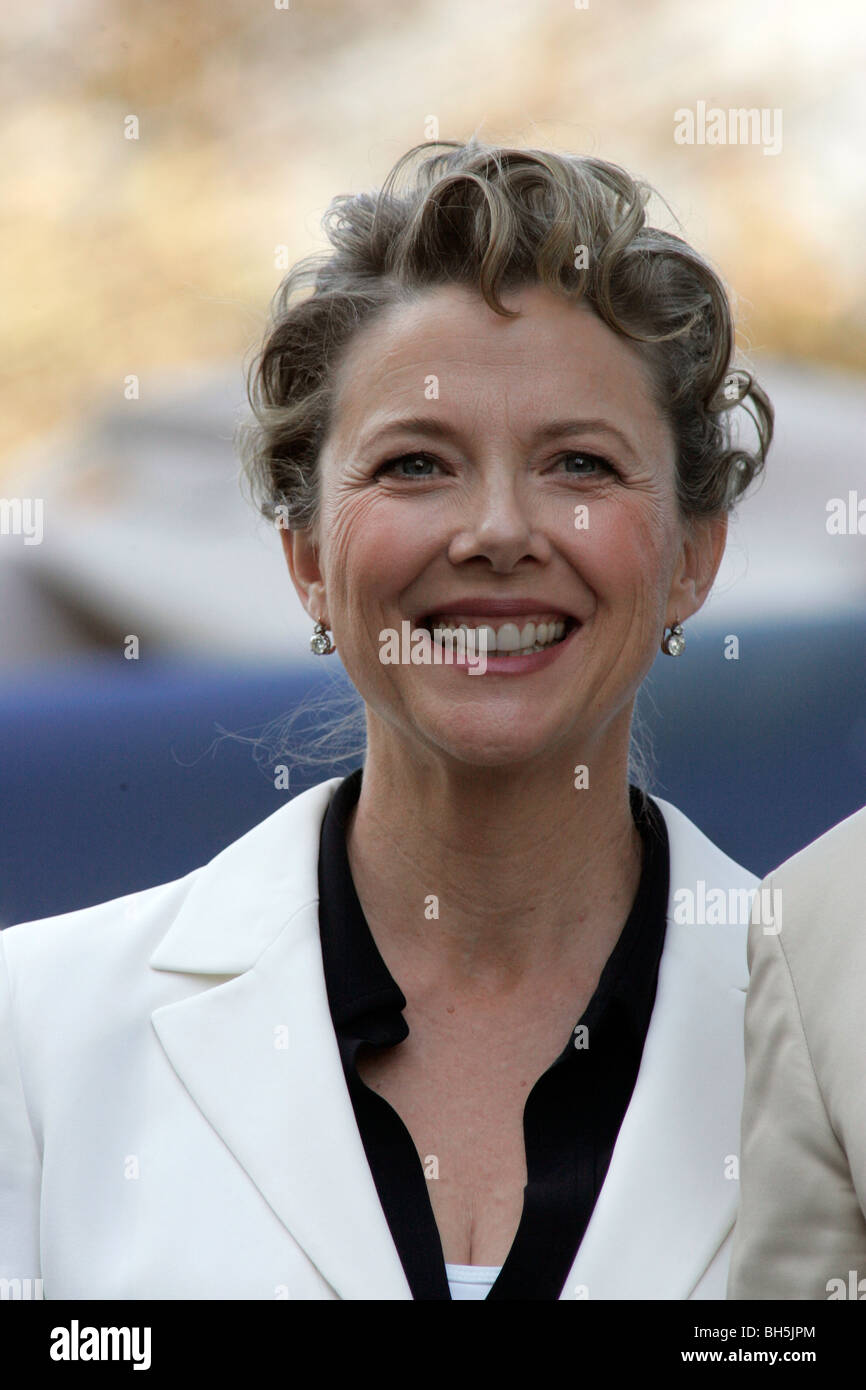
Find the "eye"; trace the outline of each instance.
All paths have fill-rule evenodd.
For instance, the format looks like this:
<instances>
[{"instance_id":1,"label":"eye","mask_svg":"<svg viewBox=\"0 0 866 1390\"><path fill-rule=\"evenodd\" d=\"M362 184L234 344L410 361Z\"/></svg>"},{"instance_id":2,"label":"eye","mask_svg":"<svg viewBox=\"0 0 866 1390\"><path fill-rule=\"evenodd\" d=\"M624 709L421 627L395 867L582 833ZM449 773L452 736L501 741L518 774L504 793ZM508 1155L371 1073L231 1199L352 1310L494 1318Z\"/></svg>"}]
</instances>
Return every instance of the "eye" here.
<instances>
[{"instance_id":1,"label":"eye","mask_svg":"<svg viewBox=\"0 0 866 1390\"><path fill-rule=\"evenodd\" d=\"M376 476L383 474L390 474L402 479L418 478L422 479L435 476L432 471L427 471L428 467L437 469L440 465L436 459L422 452L411 452L385 461L377 470ZM402 471L401 464L412 465L407 471Z\"/></svg>"},{"instance_id":2,"label":"eye","mask_svg":"<svg viewBox=\"0 0 866 1390\"><path fill-rule=\"evenodd\" d=\"M604 471L610 474L615 474L616 470L610 462L602 456L587 451L569 451L561 456L558 462L568 462L575 459L580 464L585 466L572 471L567 469L571 476L591 476L600 470Z\"/></svg>"}]
</instances>

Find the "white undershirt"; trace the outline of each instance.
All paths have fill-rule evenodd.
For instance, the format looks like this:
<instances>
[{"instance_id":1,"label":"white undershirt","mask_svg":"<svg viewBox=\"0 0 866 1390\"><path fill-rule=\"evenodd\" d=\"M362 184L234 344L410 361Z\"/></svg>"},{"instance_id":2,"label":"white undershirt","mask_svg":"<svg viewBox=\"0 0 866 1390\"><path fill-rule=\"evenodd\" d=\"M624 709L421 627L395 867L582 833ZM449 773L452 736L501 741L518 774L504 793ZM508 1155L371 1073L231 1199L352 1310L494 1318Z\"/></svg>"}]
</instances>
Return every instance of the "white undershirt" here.
<instances>
[{"instance_id":1,"label":"white undershirt","mask_svg":"<svg viewBox=\"0 0 866 1390\"><path fill-rule=\"evenodd\" d=\"M501 1267L454 1264L446 1263L445 1268L452 1300L485 1300L492 1286L501 1271Z\"/></svg>"}]
</instances>

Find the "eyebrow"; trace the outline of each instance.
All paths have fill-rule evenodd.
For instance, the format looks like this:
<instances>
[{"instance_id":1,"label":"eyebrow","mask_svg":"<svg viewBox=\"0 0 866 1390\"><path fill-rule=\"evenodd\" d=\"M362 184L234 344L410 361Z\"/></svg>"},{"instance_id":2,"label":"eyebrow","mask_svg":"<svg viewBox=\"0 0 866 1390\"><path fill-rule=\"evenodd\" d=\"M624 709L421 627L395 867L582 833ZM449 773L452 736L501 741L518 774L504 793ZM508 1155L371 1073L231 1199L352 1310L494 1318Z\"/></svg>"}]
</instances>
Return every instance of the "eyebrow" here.
<instances>
[{"instance_id":1,"label":"eyebrow","mask_svg":"<svg viewBox=\"0 0 866 1390\"><path fill-rule=\"evenodd\" d=\"M368 447L394 434L401 433L413 433L424 434L431 438L456 439L460 432L438 417L412 415L389 421L379 429L363 437L362 444ZM600 418L573 418L550 421L538 427L534 434L535 440L542 441L568 434L575 434L593 430L611 435L626 449L632 458L637 458L634 446L624 433L609 421Z\"/></svg>"}]
</instances>

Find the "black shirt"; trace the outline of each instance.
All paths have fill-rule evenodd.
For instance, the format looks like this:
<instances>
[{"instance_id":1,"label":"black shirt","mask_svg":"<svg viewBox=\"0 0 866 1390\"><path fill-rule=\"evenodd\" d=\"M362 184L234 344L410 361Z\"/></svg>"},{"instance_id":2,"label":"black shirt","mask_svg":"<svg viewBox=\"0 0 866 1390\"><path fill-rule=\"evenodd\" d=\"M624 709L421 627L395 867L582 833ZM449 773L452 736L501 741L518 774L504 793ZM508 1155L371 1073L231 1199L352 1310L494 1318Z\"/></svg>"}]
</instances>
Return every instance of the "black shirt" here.
<instances>
[{"instance_id":1,"label":"black shirt","mask_svg":"<svg viewBox=\"0 0 866 1390\"><path fill-rule=\"evenodd\" d=\"M557 1058L533 1086L523 1109L527 1175L521 1219L512 1246L487 1299L558 1299L594 1209L635 1084L654 1001L665 931L669 878L668 838L662 814L649 797L633 785L630 790L631 811L644 843L642 871L634 904L588 1005ZM320 933L329 1006L356 1120L382 1206L414 1299L451 1299L442 1248L429 1197L422 1160L405 1125L391 1105L359 1078L355 1058L363 1042L382 1049L400 1044L410 1033L402 1013L407 1001L379 954L354 888L347 852L345 826L360 793L363 768L356 769L337 786L323 821L318 864Z\"/></svg>"}]
</instances>

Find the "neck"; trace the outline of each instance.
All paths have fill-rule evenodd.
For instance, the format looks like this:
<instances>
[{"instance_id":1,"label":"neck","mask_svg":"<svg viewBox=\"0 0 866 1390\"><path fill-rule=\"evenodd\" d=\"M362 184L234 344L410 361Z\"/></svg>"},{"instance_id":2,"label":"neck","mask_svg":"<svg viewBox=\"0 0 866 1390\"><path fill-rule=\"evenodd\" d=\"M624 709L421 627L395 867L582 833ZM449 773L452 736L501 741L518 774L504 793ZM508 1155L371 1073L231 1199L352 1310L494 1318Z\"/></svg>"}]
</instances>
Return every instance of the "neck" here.
<instances>
[{"instance_id":1,"label":"neck","mask_svg":"<svg viewBox=\"0 0 866 1390\"><path fill-rule=\"evenodd\" d=\"M435 978L475 986L486 977L501 987L582 962L600 968L617 938L637 892L642 859L641 840L631 814L627 782L628 718L596 745L537 760L522 767L474 767L410 749L371 719L361 796L346 831L349 860L359 899L381 953L398 978ZM591 768L590 787L575 790L573 769L581 764Z\"/></svg>"}]
</instances>

